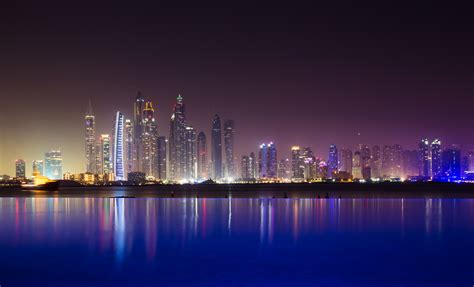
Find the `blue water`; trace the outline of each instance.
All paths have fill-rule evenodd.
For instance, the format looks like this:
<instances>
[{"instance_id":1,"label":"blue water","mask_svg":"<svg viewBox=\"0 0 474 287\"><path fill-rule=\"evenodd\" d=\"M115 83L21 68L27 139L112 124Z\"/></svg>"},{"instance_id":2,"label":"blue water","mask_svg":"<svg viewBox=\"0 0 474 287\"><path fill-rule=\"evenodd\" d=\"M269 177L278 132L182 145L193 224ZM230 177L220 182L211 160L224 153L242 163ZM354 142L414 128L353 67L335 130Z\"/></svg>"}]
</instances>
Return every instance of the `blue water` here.
<instances>
[{"instance_id":1,"label":"blue water","mask_svg":"<svg viewBox=\"0 0 474 287\"><path fill-rule=\"evenodd\" d=\"M255 286L474 286L474 200L461 199L224 199L25 198L0 198L0 283L1 287L20 286Z\"/></svg>"}]
</instances>

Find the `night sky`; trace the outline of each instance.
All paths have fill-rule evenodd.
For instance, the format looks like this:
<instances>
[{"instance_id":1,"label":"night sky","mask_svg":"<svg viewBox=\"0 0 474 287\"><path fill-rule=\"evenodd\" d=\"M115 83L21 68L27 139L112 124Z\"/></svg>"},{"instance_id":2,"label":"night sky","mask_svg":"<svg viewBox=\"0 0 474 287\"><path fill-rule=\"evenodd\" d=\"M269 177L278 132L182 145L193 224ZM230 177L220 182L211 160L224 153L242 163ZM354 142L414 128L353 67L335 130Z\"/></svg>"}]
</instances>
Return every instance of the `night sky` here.
<instances>
[{"instance_id":1,"label":"night sky","mask_svg":"<svg viewBox=\"0 0 474 287\"><path fill-rule=\"evenodd\" d=\"M404 147L414 149L422 137L440 137L444 144L458 143L465 149L474 148L472 113L474 105L474 7L453 1L437 4L430 1L386 1L362 2L358 1L286 2L229 1L209 2L194 1L192 5L172 0L165 5L142 5L130 0L126 7L110 1L107 5L75 6L68 2L65 8L56 3L27 5L11 2L0 8L0 93L1 97L0 174L14 174L14 159L23 157L27 162L27 173L31 173L31 159L41 159L49 148L63 149L64 171L83 172L85 168L84 149L84 113L91 98L97 122L97 133L111 133L114 113L119 110L131 118L132 104L138 90L155 103L160 134L167 137L172 106L178 92L184 97L188 122L199 131L204 130L209 138L212 117L216 112L224 119L234 119L236 123L236 157L256 150L261 142L272 141L276 143L280 158L287 155L291 145L311 146L318 156L327 157L328 144L335 143L340 147L359 143L376 144L400 144Z\"/></svg>"}]
</instances>

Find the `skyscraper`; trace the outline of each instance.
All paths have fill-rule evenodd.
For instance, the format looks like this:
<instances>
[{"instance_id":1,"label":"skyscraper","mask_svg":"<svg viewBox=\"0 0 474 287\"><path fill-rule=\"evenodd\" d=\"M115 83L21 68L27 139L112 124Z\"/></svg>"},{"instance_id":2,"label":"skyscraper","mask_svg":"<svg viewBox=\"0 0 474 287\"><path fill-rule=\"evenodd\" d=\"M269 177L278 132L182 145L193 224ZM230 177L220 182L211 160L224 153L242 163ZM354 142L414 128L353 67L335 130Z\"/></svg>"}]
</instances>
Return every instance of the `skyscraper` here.
<instances>
[{"instance_id":1,"label":"skyscraper","mask_svg":"<svg viewBox=\"0 0 474 287\"><path fill-rule=\"evenodd\" d=\"M362 164L361 155L360 151L355 151L353 155L352 168L352 174L354 178L358 179L362 179Z\"/></svg>"},{"instance_id":2,"label":"skyscraper","mask_svg":"<svg viewBox=\"0 0 474 287\"><path fill-rule=\"evenodd\" d=\"M32 165L33 174L42 175L44 175L44 161L42 160L33 160Z\"/></svg>"},{"instance_id":3,"label":"skyscraper","mask_svg":"<svg viewBox=\"0 0 474 287\"><path fill-rule=\"evenodd\" d=\"M142 170L147 176L151 176L158 177L157 159L156 157L157 153L156 149L158 133L156 124L154 116L154 109L151 101L147 101L145 104L145 107L143 111L143 122L141 126L142 130L141 143L142 149L142 157L141 161L143 166L142 165Z\"/></svg>"},{"instance_id":4,"label":"skyscraper","mask_svg":"<svg viewBox=\"0 0 474 287\"><path fill-rule=\"evenodd\" d=\"M287 158L283 159L282 158L279 162L278 169L278 178L288 180L292 179L291 178L291 161Z\"/></svg>"},{"instance_id":5,"label":"skyscraper","mask_svg":"<svg viewBox=\"0 0 474 287\"><path fill-rule=\"evenodd\" d=\"M134 102L133 113L133 144L132 167L132 171L139 172L143 172L143 165L142 160L143 156L142 145L142 136L143 128L142 130L143 120L143 111L145 107L145 99L139 91Z\"/></svg>"},{"instance_id":6,"label":"skyscraper","mask_svg":"<svg viewBox=\"0 0 474 287\"><path fill-rule=\"evenodd\" d=\"M245 180L248 180L253 178L251 174L251 161L249 156L247 155L243 155L241 161L241 178Z\"/></svg>"},{"instance_id":7,"label":"skyscraper","mask_svg":"<svg viewBox=\"0 0 474 287\"><path fill-rule=\"evenodd\" d=\"M232 120L226 120L224 123L224 142L225 148L226 164L225 168L226 172L225 176L228 178L233 178L235 175L234 151L234 136L235 130L234 121Z\"/></svg>"},{"instance_id":8,"label":"skyscraper","mask_svg":"<svg viewBox=\"0 0 474 287\"><path fill-rule=\"evenodd\" d=\"M157 164L158 170L157 175L158 179L163 180L167 179L167 141L165 137L163 136L159 136L157 140Z\"/></svg>"},{"instance_id":9,"label":"skyscraper","mask_svg":"<svg viewBox=\"0 0 474 287\"><path fill-rule=\"evenodd\" d=\"M185 178L185 163L186 159L185 150L185 134L186 130L185 111L185 106L183 102L183 98L179 95L177 96L170 122L169 150L169 178L175 180L180 180Z\"/></svg>"},{"instance_id":10,"label":"skyscraper","mask_svg":"<svg viewBox=\"0 0 474 287\"><path fill-rule=\"evenodd\" d=\"M200 132L197 137L197 173L198 173L197 177L201 179L205 179L209 177L208 170L208 157L207 142L206 137L204 132Z\"/></svg>"},{"instance_id":11,"label":"skyscraper","mask_svg":"<svg viewBox=\"0 0 474 287\"><path fill-rule=\"evenodd\" d=\"M435 139L431 144L431 174L433 178L438 178L442 176L442 157L441 142L439 139Z\"/></svg>"},{"instance_id":12,"label":"skyscraper","mask_svg":"<svg viewBox=\"0 0 474 287\"><path fill-rule=\"evenodd\" d=\"M338 169L338 151L336 145L332 144L334 145L330 145L329 149L328 162L327 164L328 168L328 174L330 178L334 178L335 173L337 173Z\"/></svg>"},{"instance_id":13,"label":"skyscraper","mask_svg":"<svg viewBox=\"0 0 474 287\"><path fill-rule=\"evenodd\" d=\"M259 178L264 179L275 179L277 176L277 152L275 144L271 142L267 144L261 144L259 151L259 157L258 168Z\"/></svg>"},{"instance_id":14,"label":"skyscraper","mask_svg":"<svg viewBox=\"0 0 474 287\"><path fill-rule=\"evenodd\" d=\"M89 106L85 116L85 143L86 165L86 172L93 173L97 173L96 154L95 150L96 146L95 139L95 117L92 112L91 102L89 100Z\"/></svg>"},{"instance_id":15,"label":"skyscraper","mask_svg":"<svg viewBox=\"0 0 474 287\"><path fill-rule=\"evenodd\" d=\"M461 154L459 146L453 145L451 148L447 149L442 152L442 172L443 176L449 180L458 179L461 177Z\"/></svg>"},{"instance_id":16,"label":"skyscraper","mask_svg":"<svg viewBox=\"0 0 474 287\"><path fill-rule=\"evenodd\" d=\"M185 177L187 180L192 181L196 179L196 171L197 167L196 160L196 133L193 127L189 126L186 127L185 138Z\"/></svg>"},{"instance_id":17,"label":"skyscraper","mask_svg":"<svg viewBox=\"0 0 474 287\"><path fill-rule=\"evenodd\" d=\"M249 156L250 164L250 172L251 178L257 178L257 160L254 152L251 152Z\"/></svg>"},{"instance_id":18,"label":"skyscraper","mask_svg":"<svg viewBox=\"0 0 474 287\"><path fill-rule=\"evenodd\" d=\"M222 179L222 142L221 123L220 118L217 114L213 117L212 126L212 135L211 133L212 148L211 157L212 155L213 179Z\"/></svg>"},{"instance_id":19,"label":"skyscraper","mask_svg":"<svg viewBox=\"0 0 474 287\"><path fill-rule=\"evenodd\" d=\"M371 171L372 178L381 178L382 176L382 163L381 148L377 145L376 145L372 147L372 151L370 163Z\"/></svg>"},{"instance_id":20,"label":"skyscraper","mask_svg":"<svg viewBox=\"0 0 474 287\"><path fill-rule=\"evenodd\" d=\"M24 160L22 159L17 159L15 162L15 175L17 179L25 179L26 177L26 165Z\"/></svg>"},{"instance_id":21,"label":"skyscraper","mask_svg":"<svg viewBox=\"0 0 474 287\"><path fill-rule=\"evenodd\" d=\"M352 170L353 158L352 151L348 148L342 148L340 154L340 164L339 171L347 173L348 175L352 175Z\"/></svg>"},{"instance_id":22,"label":"skyscraper","mask_svg":"<svg viewBox=\"0 0 474 287\"><path fill-rule=\"evenodd\" d=\"M133 124L131 120L126 118L125 122L124 133L124 150L125 156L124 160L125 164L125 175L128 175L129 172L133 172L134 155L133 144L134 139L133 138Z\"/></svg>"},{"instance_id":23,"label":"skyscraper","mask_svg":"<svg viewBox=\"0 0 474 287\"><path fill-rule=\"evenodd\" d=\"M430 147L428 139L423 139L419 144L419 165L420 163L419 171L419 175L425 177L430 177L431 175L431 156Z\"/></svg>"},{"instance_id":24,"label":"skyscraper","mask_svg":"<svg viewBox=\"0 0 474 287\"><path fill-rule=\"evenodd\" d=\"M50 179L62 179L63 174L62 171L62 154L60 150L52 150L46 153L45 154L45 176Z\"/></svg>"},{"instance_id":25,"label":"skyscraper","mask_svg":"<svg viewBox=\"0 0 474 287\"><path fill-rule=\"evenodd\" d=\"M122 113L118 111L115 116L114 135L113 161L113 165L114 175L116 180L125 180L124 165L124 151L123 146L124 140L123 142L124 136L124 117Z\"/></svg>"},{"instance_id":26,"label":"skyscraper","mask_svg":"<svg viewBox=\"0 0 474 287\"><path fill-rule=\"evenodd\" d=\"M291 156L292 176L292 180L303 180L304 178L304 169L305 171L304 159L301 153L300 148L299 146L293 146L291 149Z\"/></svg>"},{"instance_id":27,"label":"skyscraper","mask_svg":"<svg viewBox=\"0 0 474 287\"><path fill-rule=\"evenodd\" d=\"M101 143L101 150L100 155L101 153L100 166L99 173L104 175L105 174L111 174L112 172L111 150L110 141L110 135L106 134L102 134L100 139Z\"/></svg>"}]
</instances>

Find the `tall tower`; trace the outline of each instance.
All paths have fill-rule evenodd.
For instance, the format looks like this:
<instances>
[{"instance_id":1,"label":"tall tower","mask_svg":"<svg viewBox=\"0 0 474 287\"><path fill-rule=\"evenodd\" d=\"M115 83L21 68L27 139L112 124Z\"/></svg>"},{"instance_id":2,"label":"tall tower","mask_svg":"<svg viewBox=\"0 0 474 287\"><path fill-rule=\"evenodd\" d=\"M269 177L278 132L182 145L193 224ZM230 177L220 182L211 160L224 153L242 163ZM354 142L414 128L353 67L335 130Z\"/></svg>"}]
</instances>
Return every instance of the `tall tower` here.
<instances>
[{"instance_id":1,"label":"tall tower","mask_svg":"<svg viewBox=\"0 0 474 287\"><path fill-rule=\"evenodd\" d=\"M141 138L142 144L142 157L141 161L143 165L142 169L147 176L151 176L158 177L157 159L156 157L157 153L156 149L158 133L157 135L157 128L154 116L154 109L151 101L147 101L144 108L143 113L142 134Z\"/></svg>"},{"instance_id":2,"label":"tall tower","mask_svg":"<svg viewBox=\"0 0 474 287\"><path fill-rule=\"evenodd\" d=\"M431 144L431 160L432 164L431 165L432 177L434 178L438 178L442 176L442 157L441 142L439 139L435 139Z\"/></svg>"},{"instance_id":3,"label":"tall tower","mask_svg":"<svg viewBox=\"0 0 474 287\"><path fill-rule=\"evenodd\" d=\"M222 179L222 139L221 124L220 117L216 114L213 119L212 124L212 133L211 137L212 143L212 152L211 157L212 155L213 178L216 179Z\"/></svg>"},{"instance_id":4,"label":"tall tower","mask_svg":"<svg viewBox=\"0 0 474 287\"><path fill-rule=\"evenodd\" d=\"M167 179L167 146L168 142L164 136L159 136L157 140L157 169L158 167L157 177L158 179L163 180Z\"/></svg>"},{"instance_id":5,"label":"tall tower","mask_svg":"<svg viewBox=\"0 0 474 287\"><path fill-rule=\"evenodd\" d=\"M431 156L430 147L428 139L423 139L419 144L419 162L420 166L419 169L419 174L420 176L429 177L431 176Z\"/></svg>"},{"instance_id":6,"label":"tall tower","mask_svg":"<svg viewBox=\"0 0 474 287\"><path fill-rule=\"evenodd\" d=\"M273 179L277 177L277 153L275 143L271 142L267 144L261 144L259 151L259 157L258 168L259 178L264 179Z\"/></svg>"},{"instance_id":7,"label":"tall tower","mask_svg":"<svg viewBox=\"0 0 474 287\"><path fill-rule=\"evenodd\" d=\"M125 121L124 132L124 150L125 156L124 160L125 166L124 171L125 169L125 176L127 176L129 172L133 172L133 123L130 119L126 119Z\"/></svg>"},{"instance_id":8,"label":"tall tower","mask_svg":"<svg viewBox=\"0 0 474 287\"><path fill-rule=\"evenodd\" d=\"M332 144L334 145L330 145L329 149L328 162L328 169L329 177L332 178L333 178L335 174L338 170L338 153L336 145Z\"/></svg>"},{"instance_id":9,"label":"tall tower","mask_svg":"<svg viewBox=\"0 0 474 287\"><path fill-rule=\"evenodd\" d=\"M183 97L180 95L178 95L174 107L170 122L169 150L169 173L168 178L175 180L179 180L184 179L185 175L185 135L186 131L185 110L185 106L183 102Z\"/></svg>"},{"instance_id":10,"label":"tall tower","mask_svg":"<svg viewBox=\"0 0 474 287\"><path fill-rule=\"evenodd\" d=\"M197 177L201 179L205 179L209 177L208 170L208 156L207 143L206 136L204 132L200 132L197 137Z\"/></svg>"},{"instance_id":11,"label":"tall tower","mask_svg":"<svg viewBox=\"0 0 474 287\"><path fill-rule=\"evenodd\" d=\"M291 149L291 153L292 161L291 159L292 173L292 179L297 180L303 180L304 178L304 160L301 154L299 146L293 146Z\"/></svg>"},{"instance_id":12,"label":"tall tower","mask_svg":"<svg viewBox=\"0 0 474 287\"><path fill-rule=\"evenodd\" d=\"M226 171L225 176L228 178L233 178L235 175L234 151L234 132L235 134L234 121L232 120L226 120L224 123L224 140L225 150L226 162L225 169Z\"/></svg>"},{"instance_id":13,"label":"tall tower","mask_svg":"<svg viewBox=\"0 0 474 287\"><path fill-rule=\"evenodd\" d=\"M115 117L114 139L113 158L113 165L114 173L116 180L125 180L124 167L124 149L123 145L124 141L124 115L118 110Z\"/></svg>"},{"instance_id":14,"label":"tall tower","mask_svg":"<svg viewBox=\"0 0 474 287\"><path fill-rule=\"evenodd\" d=\"M91 173L97 173L96 156L96 152L95 147L96 149L95 136L95 117L92 112L92 105L89 99L89 106L85 116L85 143L86 165L86 172Z\"/></svg>"},{"instance_id":15,"label":"tall tower","mask_svg":"<svg viewBox=\"0 0 474 287\"><path fill-rule=\"evenodd\" d=\"M142 148L142 137L141 139L142 134L143 116L143 111L145 107L145 100L140 91L138 93L134 102L133 109L133 144L132 167L132 171L143 171L142 157L143 153Z\"/></svg>"},{"instance_id":16,"label":"tall tower","mask_svg":"<svg viewBox=\"0 0 474 287\"><path fill-rule=\"evenodd\" d=\"M17 159L15 163L15 174L17 179L25 179L26 177L26 165L24 160L22 159Z\"/></svg>"},{"instance_id":17,"label":"tall tower","mask_svg":"<svg viewBox=\"0 0 474 287\"><path fill-rule=\"evenodd\" d=\"M103 175L107 173L107 175L112 173L112 168L111 170L112 165L111 156L110 135L108 134L102 134L100 139L101 145L100 154L101 154L99 167L99 173Z\"/></svg>"},{"instance_id":18,"label":"tall tower","mask_svg":"<svg viewBox=\"0 0 474 287\"><path fill-rule=\"evenodd\" d=\"M197 167L196 162L196 133L193 127L189 126L187 128L186 126L185 139L185 178L188 180L192 180L192 181L196 179L196 171Z\"/></svg>"}]
</instances>

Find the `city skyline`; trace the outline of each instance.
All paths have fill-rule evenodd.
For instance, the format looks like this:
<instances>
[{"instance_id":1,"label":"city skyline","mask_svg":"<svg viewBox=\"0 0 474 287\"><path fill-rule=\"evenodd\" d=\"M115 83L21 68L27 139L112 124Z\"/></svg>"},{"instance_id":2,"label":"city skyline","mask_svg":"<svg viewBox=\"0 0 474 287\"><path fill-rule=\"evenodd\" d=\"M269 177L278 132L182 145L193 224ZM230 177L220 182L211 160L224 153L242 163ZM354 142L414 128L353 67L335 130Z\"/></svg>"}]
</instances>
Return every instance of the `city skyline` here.
<instances>
[{"instance_id":1,"label":"city skyline","mask_svg":"<svg viewBox=\"0 0 474 287\"><path fill-rule=\"evenodd\" d=\"M153 101L159 135L169 135L169 114L178 93L186 98L188 120L196 131L205 131L210 144L209 122L214 114L236 122L235 157L255 151L260 143L274 141L288 158L292 145L310 146L316 155L324 156L329 145L394 144L415 149L420 138L440 138L445 144L460 144L464 150L474 149L474 135L469 124L471 108L474 104L472 81L474 43L472 39L471 8L458 5L449 7L433 2L428 9L421 3L412 3L409 8L399 3L383 1L366 5L350 1L319 3L312 1L295 5L252 3L234 3L184 7L153 4L149 7L94 7L108 13L91 15L80 9L66 13L54 13L60 8L46 4L32 5L19 11L13 6L2 18L3 43L0 88L0 174L14 174L14 160L24 158L27 163L42 156L45 151L61 148L64 158L64 169L72 172L81 171L85 163L82 120L90 98L94 109L97 132L111 134L110 122L116 111L121 111L131 120L130 100L139 90ZM149 13L133 15L143 9Z\"/></svg>"}]
</instances>

